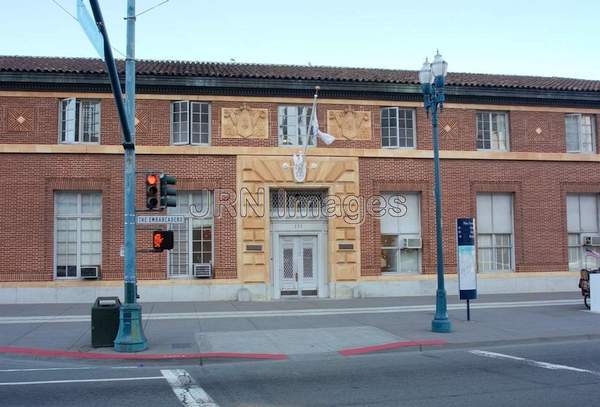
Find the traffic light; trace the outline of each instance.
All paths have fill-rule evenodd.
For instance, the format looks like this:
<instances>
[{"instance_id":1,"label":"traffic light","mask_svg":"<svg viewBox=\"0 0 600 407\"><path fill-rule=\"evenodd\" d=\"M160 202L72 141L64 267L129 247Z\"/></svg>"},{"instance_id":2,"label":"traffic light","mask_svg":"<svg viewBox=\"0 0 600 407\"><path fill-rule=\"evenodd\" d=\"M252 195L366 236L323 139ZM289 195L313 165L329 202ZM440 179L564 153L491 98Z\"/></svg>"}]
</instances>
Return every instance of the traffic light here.
<instances>
[{"instance_id":1,"label":"traffic light","mask_svg":"<svg viewBox=\"0 0 600 407\"><path fill-rule=\"evenodd\" d=\"M146 205L147 209L151 210L158 209L159 201L159 174L146 174Z\"/></svg>"},{"instance_id":2,"label":"traffic light","mask_svg":"<svg viewBox=\"0 0 600 407\"><path fill-rule=\"evenodd\" d=\"M159 230L157 231L153 231L153 250L156 252L161 252L165 250L169 250L173 249L174 243L174 231L167 231Z\"/></svg>"},{"instance_id":3,"label":"traffic light","mask_svg":"<svg viewBox=\"0 0 600 407\"><path fill-rule=\"evenodd\" d=\"M177 192L173 185L176 185L176 178L167 174L161 173L160 176L160 208L172 207L176 207L176 196Z\"/></svg>"}]
</instances>

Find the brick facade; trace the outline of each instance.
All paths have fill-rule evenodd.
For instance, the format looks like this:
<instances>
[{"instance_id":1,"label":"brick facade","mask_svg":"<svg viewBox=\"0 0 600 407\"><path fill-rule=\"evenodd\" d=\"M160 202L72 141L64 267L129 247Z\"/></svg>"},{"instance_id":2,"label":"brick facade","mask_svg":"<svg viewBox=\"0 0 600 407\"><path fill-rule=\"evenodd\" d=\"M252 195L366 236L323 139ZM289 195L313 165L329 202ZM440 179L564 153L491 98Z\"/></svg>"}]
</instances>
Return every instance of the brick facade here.
<instances>
[{"instance_id":1,"label":"brick facade","mask_svg":"<svg viewBox=\"0 0 600 407\"><path fill-rule=\"evenodd\" d=\"M455 219L461 217L476 217L476 193L481 192L507 192L513 194L514 221L515 272L544 271L567 271L566 194L579 192L600 193L600 177L597 163L566 163L546 162L442 160L441 165L443 208L443 232L446 272L456 272L456 260ZM421 196L421 223L423 243L422 273L435 273L435 223L432 162L426 160L361 158L359 171L361 179L361 195L369 196L387 192L419 192ZM361 275L380 275L379 257L373 254L380 253L380 229L379 220L368 216L361 227L362 259Z\"/></svg>"},{"instance_id":2,"label":"brick facade","mask_svg":"<svg viewBox=\"0 0 600 407\"><path fill-rule=\"evenodd\" d=\"M15 245L1 255L0 281L37 281L53 279L53 253L54 191L102 191L102 278L107 280L122 279L122 259L119 254L122 242L123 184L123 157L117 155L15 154L3 154L0 163L0 170L4 174L10 174L15 181L5 185L5 199L0 224L0 229L9 232ZM137 164L140 171L154 167L159 160L163 169L178 178L178 191L194 191L204 189L235 188L235 156L155 156L147 155L138 157ZM215 245L214 254L215 278L236 278L235 219L225 212L223 216L215 219ZM166 279L167 253L162 254L152 253L138 253L138 279ZM151 240L150 230L145 230L139 227L137 241L138 248L148 248ZM143 188L138 188L137 207L142 208L144 204ZM143 186L143 179L140 174L138 184Z\"/></svg>"},{"instance_id":3,"label":"brick facade","mask_svg":"<svg viewBox=\"0 0 600 407\"><path fill-rule=\"evenodd\" d=\"M6 178L0 229L12 237L13 247L0 255L0 281L45 281L53 279L53 248L54 190L102 191L102 279L113 280L122 279L122 259L119 254L123 231L122 222L122 155L97 153L78 154L0 153L0 169ZM517 271L567 271L567 245L565 196L569 192L600 192L599 162L494 160L490 159L472 160L448 159L442 161L445 255L447 272L456 272L454 221L457 217L475 217L475 196L477 192L505 191L514 195L515 267ZM377 158L375 154L365 154L359 161L360 193L366 197L383 192L421 192L422 273L435 273L435 242L432 163L430 159L414 158ZM211 101L211 146L255 147L277 147L277 107L282 103L241 101ZM59 97L0 96L0 145L17 144L57 145L58 137ZM236 155L162 154L138 156L138 169L155 168L159 162L161 169L177 177L179 191L224 188L236 189ZM546 109L510 109L508 105L510 152L565 153L564 112ZM137 144L143 146L168 146L170 142L170 100L143 98L137 103ZM245 104L252 108L268 109L269 138L265 139L226 139L221 137L221 108L239 107ZM440 141L442 151L475 151L475 110L469 106L465 108L447 108L440 115ZM214 265L216 278L226 279L238 277L236 219L225 212L222 217L215 219ZM357 102L350 104L321 103L317 109L321 129L326 130L327 111L348 109L371 112L371 140L339 140L328 148L380 150L381 146L380 106ZM361 276L381 275L379 264L380 236L378 220L367 217L360 230ZM101 145L117 145L121 143L119 123L112 99L101 98ZM139 279L166 279L166 254L138 254ZM432 150L431 124L423 109L416 109L417 150ZM138 248L148 247L150 231L138 231ZM143 207L142 190L138 187L138 207Z\"/></svg>"}]
</instances>

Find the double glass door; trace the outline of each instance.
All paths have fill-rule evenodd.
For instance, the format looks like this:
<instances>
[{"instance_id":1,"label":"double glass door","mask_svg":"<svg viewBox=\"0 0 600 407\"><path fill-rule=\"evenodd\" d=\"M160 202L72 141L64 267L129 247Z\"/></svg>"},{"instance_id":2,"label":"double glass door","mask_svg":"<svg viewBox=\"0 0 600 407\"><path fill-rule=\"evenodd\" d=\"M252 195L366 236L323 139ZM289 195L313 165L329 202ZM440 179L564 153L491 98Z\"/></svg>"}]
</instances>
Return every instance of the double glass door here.
<instances>
[{"instance_id":1,"label":"double glass door","mask_svg":"<svg viewBox=\"0 0 600 407\"><path fill-rule=\"evenodd\" d=\"M280 283L281 296L315 296L318 294L317 255L317 236L279 236L279 266L278 264Z\"/></svg>"}]
</instances>

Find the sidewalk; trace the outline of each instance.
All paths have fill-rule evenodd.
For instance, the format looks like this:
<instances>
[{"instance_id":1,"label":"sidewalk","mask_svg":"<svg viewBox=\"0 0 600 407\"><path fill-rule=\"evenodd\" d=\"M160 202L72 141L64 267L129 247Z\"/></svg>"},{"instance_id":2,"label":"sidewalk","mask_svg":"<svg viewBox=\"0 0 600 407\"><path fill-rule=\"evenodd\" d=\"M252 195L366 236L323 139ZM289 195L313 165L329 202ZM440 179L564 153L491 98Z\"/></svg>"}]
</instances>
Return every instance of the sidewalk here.
<instances>
[{"instance_id":1,"label":"sidewalk","mask_svg":"<svg viewBox=\"0 0 600 407\"><path fill-rule=\"evenodd\" d=\"M54 356L82 358L181 358L206 359L211 357L280 359L321 354L348 356L375 351L413 347L417 348L432 346L461 347L536 341L600 338L600 315L587 312L579 293L563 293L498 295L484 295L472 302L471 321L466 321L466 305L454 296L448 298L449 314L454 330L448 334L432 333L430 327L434 311L434 297L370 298L346 300L310 299L263 302L219 302L143 303L144 330L150 349L138 355L115 353L112 348L92 348L90 332L90 304L58 304L0 305L0 354L23 354L33 356L52 356L46 350L61 351Z\"/></svg>"}]
</instances>

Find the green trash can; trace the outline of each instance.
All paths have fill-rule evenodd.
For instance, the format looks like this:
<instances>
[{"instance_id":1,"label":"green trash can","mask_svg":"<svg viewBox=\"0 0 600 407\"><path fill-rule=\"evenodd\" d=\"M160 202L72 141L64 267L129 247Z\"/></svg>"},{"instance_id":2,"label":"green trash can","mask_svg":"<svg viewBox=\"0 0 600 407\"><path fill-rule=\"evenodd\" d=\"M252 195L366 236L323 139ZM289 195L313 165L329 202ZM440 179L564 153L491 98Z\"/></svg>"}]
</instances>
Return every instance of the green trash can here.
<instances>
[{"instance_id":1,"label":"green trash can","mask_svg":"<svg viewBox=\"0 0 600 407\"><path fill-rule=\"evenodd\" d=\"M117 335L119 327L120 308L121 304L118 297L98 297L92 307L91 318L91 337L92 347L113 347L115 339Z\"/></svg>"}]
</instances>

